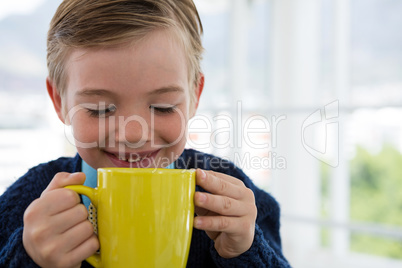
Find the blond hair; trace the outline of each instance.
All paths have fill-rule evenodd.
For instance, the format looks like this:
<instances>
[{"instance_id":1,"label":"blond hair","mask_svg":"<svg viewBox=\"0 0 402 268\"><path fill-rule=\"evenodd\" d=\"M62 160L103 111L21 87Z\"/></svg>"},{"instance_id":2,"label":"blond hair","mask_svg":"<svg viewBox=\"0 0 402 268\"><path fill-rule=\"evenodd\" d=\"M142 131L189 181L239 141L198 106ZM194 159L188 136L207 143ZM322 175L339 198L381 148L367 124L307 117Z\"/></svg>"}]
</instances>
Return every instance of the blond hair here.
<instances>
[{"instance_id":1,"label":"blond hair","mask_svg":"<svg viewBox=\"0 0 402 268\"><path fill-rule=\"evenodd\" d=\"M187 60L189 83L199 83L201 69L200 64L203 50L201 39L203 31L200 17L192 0L70 0L64 0L58 8L51 22L47 42L47 62L49 74L49 78L57 89L60 95L64 94L68 79L66 71L66 59L73 48L97 48L114 46L142 38L148 33L156 29L172 29L178 33L184 47ZM196 98L195 92L191 92L191 103Z\"/></svg>"}]
</instances>

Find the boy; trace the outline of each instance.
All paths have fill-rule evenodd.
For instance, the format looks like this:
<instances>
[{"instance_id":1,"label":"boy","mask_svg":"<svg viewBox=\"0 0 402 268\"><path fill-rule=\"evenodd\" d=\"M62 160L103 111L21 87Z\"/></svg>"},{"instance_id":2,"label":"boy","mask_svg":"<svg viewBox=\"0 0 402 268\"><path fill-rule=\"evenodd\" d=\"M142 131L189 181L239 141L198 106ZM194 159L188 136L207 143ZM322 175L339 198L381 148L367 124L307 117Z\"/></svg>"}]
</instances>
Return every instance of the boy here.
<instances>
[{"instance_id":1,"label":"boy","mask_svg":"<svg viewBox=\"0 0 402 268\"><path fill-rule=\"evenodd\" d=\"M187 267L289 267L281 252L279 229L279 206L272 197L256 187L244 173L230 162L192 150L185 150L187 121L194 115L203 89L204 79L200 67L202 52L201 38L202 28L193 0L65 0L58 9L51 23L48 35L48 70L47 89L61 122L72 126L78 155L74 158L62 158L33 168L10 187L0 199L0 267L91 267L84 260L98 250L99 242L88 219L88 213L79 196L63 186L74 184L97 185L89 180L96 168L113 166L124 167L197 168L197 191L194 198L196 213L193 235Z\"/></svg>"}]
</instances>

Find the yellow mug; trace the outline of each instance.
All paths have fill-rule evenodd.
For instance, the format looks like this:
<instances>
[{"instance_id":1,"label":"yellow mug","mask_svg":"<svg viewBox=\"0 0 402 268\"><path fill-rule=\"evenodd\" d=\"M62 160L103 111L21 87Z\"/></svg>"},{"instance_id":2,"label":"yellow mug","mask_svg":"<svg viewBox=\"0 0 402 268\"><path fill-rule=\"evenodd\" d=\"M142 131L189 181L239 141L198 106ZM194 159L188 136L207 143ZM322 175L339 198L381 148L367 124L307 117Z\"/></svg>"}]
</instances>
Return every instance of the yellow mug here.
<instances>
[{"instance_id":1,"label":"yellow mug","mask_svg":"<svg viewBox=\"0 0 402 268\"><path fill-rule=\"evenodd\" d=\"M100 242L100 253L90 257L86 260L95 267L111 267L116 268L125 267L186 267L192 235L194 212L195 170L123 168L103 168L98 170L98 185L95 189L80 185L75 185L66 187L88 197L97 210L97 217L98 235Z\"/></svg>"}]
</instances>

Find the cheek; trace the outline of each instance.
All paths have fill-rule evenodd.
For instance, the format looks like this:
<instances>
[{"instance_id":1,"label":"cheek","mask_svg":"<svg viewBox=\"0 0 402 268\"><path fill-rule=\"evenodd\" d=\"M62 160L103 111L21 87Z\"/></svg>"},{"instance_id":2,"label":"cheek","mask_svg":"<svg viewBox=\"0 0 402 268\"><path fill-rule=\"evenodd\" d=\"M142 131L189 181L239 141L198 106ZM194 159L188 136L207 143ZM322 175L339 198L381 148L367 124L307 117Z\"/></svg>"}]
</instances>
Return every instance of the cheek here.
<instances>
[{"instance_id":1,"label":"cheek","mask_svg":"<svg viewBox=\"0 0 402 268\"><path fill-rule=\"evenodd\" d=\"M185 140L186 136L188 118L187 114L175 114L168 117L170 118L164 118L162 117L155 121L155 131L159 137L163 139L165 142L172 143L180 141Z\"/></svg>"},{"instance_id":2,"label":"cheek","mask_svg":"<svg viewBox=\"0 0 402 268\"><path fill-rule=\"evenodd\" d=\"M85 115L80 113L80 114L75 115L71 122L72 130L76 142L83 143L85 144L97 142L99 139L99 124L98 120L92 119Z\"/></svg>"}]
</instances>

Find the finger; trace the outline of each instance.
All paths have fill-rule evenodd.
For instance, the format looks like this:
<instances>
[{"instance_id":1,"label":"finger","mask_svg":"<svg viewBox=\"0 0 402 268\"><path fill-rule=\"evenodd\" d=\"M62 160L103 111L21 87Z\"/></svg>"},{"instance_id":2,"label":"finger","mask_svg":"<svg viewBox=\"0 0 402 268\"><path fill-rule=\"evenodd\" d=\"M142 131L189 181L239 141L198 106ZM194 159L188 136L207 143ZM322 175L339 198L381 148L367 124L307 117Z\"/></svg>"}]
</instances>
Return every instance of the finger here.
<instances>
[{"instance_id":1,"label":"finger","mask_svg":"<svg viewBox=\"0 0 402 268\"><path fill-rule=\"evenodd\" d=\"M197 216L194 220L194 226L195 228L209 232L213 232L209 234L215 234L223 232L229 234L241 233L242 227L242 221L239 221L239 218L235 217L217 216L211 217ZM210 238L213 239L213 237Z\"/></svg>"},{"instance_id":2,"label":"finger","mask_svg":"<svg viewBox=\"0 0 402 268\"><path fill-rule=\"evenodd\" d=\"M244 199L244 192L246 188L240 180L241 185L238 182L234 183L232 182L238 179L233 178L229 179L219 173L211 172L198 169L196 179L198 185L207 191L214 194L226 196L236 199ZM218 177L217 174L220 174Z\"/></svg>"},{"instance_id":3,"label":"finger","mask_svg":"<svg viewBox=\"0 0 402 268\"><path fill-rule=\"evenodd\" d=\"M99 248L99 243L98 239L95 234L92 233L89 238L86 239L76 247L69 251L65 251L62 255L56 253L55 255L50 256L54 263L58 263L58 267L80 267L83 260L87 259L90 256L94 254Z\"/></svg>"},{"instance_id":4,"label":"finger","mask_svg":"<svg viewBox=\"0 0 402 268\"><path fill-rule=\"evenodd\" d=\"M62 189L57 189L49 192L39 199L40 201L40 207L36 209L42 212L39 213L46 215L53 216L67 210L72 208L81 202L79 195L75 192L69 189L61 188Z\"/></svg>"},{"instance_id":5,"label":"finger","mask_svg":"<svg viewBox=\"0 0 402 268\"><path fill-rule=\"evenodd\" d=\"M61 236L59 240L64 241L65 245L66 252L69 252L73 250L83 243L93 235L94 231L93 226L88 220L84 220L68 230L64 233Z\"/></svg>"},{"instance_id":6,"label":"finger","mask_svg":"<svg viewBox=\"0 0 402 268\"><path fill-rule=\"evenodd\" d=\"M47 187L43 192L41 196L51 191L56 189L66 187L64 186L70 185L83 184L85 181L85 174L81 172L75 173L71 173L61 172L56 174L50 183Z\"/></svg>"},{"instance_id":7,"label":"finger","mask_svg":"<svg viewBox=\"0 0 402 268\"><path fill-rule=\"evenodd\" d=\"M213 195L208 193L196 192L194 197L195 201L195 205L208 211L216 213L220 215L229 216L243 216L248 214L253 208L253 204L246 203L226 196ZM209 215L207 213L202 216Z\"/></svg>"},{"instance_id":8,"label":"finger","mask_svg":"<svg viewBox=\"0 0 402 268\"><path fill-rule=\"evenodd\" d=\"M96 235L92 233L92 234L89 239L86 240L71 251L68 254L68 259L79 263L79 264L84 260L96 253L100 246L99 241ZM68 266L72 267L69 264Z\"/></svg>"},{"instance_id":9,"label":"finger","mask_svg":"<svg viewBox=\"0 0 402 268\"><path fill-rule=\"evenodd\" d=\"M208 174L218 177L231 183L241 186L245 186L243 182L239 179L235 177L222 173L211 170L207 170L197 169L197 172L199 172L203 171Z\"/></svg>"},{"instance_id":10,"label":"finger","mask_svg":"<svg viewBox=\"0 0 402 268\"><path fill-rule=\"evenodd\" d=\"M222 179L239 186L245 186L244 182L237 178L226 174L210 170L206 171L204 171Z\"/></svg>"},{"instance_id":11,"label":"finger","mask_svg":"<svg viewBox=\"0 0 402 268\"><path fill-rule=\"evenodd\" d=\"M53 226L55 226L56 227L55 232L60 233L60 234L65 232L70 229L74 226L88 219L88 212L86 208L83 204L79 204L67 210L62 212L54 217L53 222Z\"/></svg>"}]
</instances>

